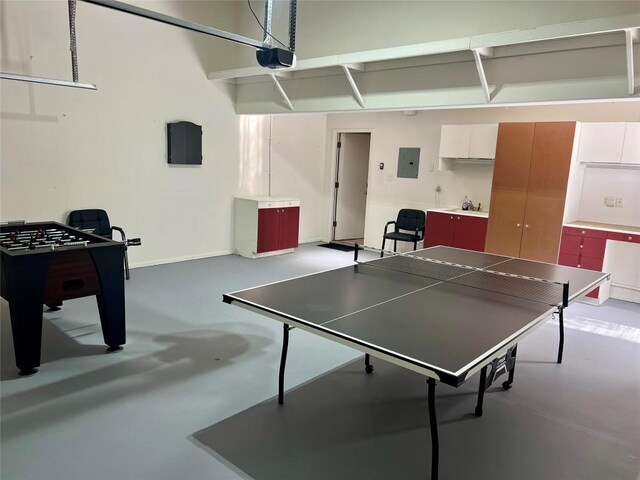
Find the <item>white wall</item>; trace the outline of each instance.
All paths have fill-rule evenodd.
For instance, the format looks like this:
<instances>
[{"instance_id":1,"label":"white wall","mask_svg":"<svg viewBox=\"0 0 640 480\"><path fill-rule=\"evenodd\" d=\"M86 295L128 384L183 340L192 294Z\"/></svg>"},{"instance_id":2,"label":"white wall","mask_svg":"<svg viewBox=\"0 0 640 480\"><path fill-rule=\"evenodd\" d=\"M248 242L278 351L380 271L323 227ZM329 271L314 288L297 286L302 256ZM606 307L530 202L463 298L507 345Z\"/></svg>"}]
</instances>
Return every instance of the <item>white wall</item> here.
<instances>
[{"instance_id":1,"label":"white wall","mask_svg":"<svg viewBox=\"0 0 640 480\"><path fill-rule=\"evenodd\" d=\"M233 197L239 186L238 158L239 154L238 118L225 87L208 81L190 32L78 1L77 21L80 81L97 83L98 91L90 91L2 80L0 214L2 220L16 219L65 221L68 210L83 208L105 208L115 224L124 227L128 235L141 237L144 245L129 252L133 266L204 256L231 251ZM71 80L67 1L2 1L2 71ZM188 120L203 126L203 163L201 167L167 165L166 122ZM168 3L143 2L147 8L162 7L166 13L172 13ZM225 9L210 12L220 21L226 17Z\"/></svg>"},{"instance_id":2,"label":"white wall","mask_svg":"<svg viewBox=\"0 0 640 480\"><path fill-rule=\"evenodd\" d=\"M281 197L300 198L300 243L320 240L325 232L321 221L323 210L323 190L326 164L325 155L326 115L293 115L291 116L240 116L240 187L238 193L242 195L255 196L269 195Z\"/></svg>"},{"instance_id":3,"label":"white wall","mask_svg":"<svg viewBox=\"0 0 640 480\"><path fill-rule=\"evenodd\" d=\"M345 114L329 114L327 122L327 167L325 179L325 207L324 211L325 239L330 236L331 189L331 173L335 159L334 139L337 132L359 130L372 132L365 237L365 245L379 247L384 226L387 221L395 218L399 209L404 207L426 209L437 207L459 207L466 194L474 203L481 202L484 210L488 211L492 177L492 166L476 165L457 165L453 171L437 171L441 124L501 123L500 122L573 120L578 121L636 121L640 116L640 103L609 103L604 104L467 109L440 111L420 111L414 116L407 116L400 112ZM413 179L396 178L398 147L421 147L419 178ZM442 189L438 203L435 189L439 184ZM381 171L378 167L382 161L386 167ZM434 165L434 172L429 171L429 165Z\"/></svg>"},{"instance_id":4,"label":"white wall","mask_svg":"<svg viewBox=\"0 0 640 480\"><path fill-rule=\"evenodd\" d=\"M640 170L633 170L602 168L585 168L583 184L580 200L579 220L583 221L640 227ZM606 207L604 201L604 196L615 196L623 199L623 207Z\"/></svg>"}]
</instances>

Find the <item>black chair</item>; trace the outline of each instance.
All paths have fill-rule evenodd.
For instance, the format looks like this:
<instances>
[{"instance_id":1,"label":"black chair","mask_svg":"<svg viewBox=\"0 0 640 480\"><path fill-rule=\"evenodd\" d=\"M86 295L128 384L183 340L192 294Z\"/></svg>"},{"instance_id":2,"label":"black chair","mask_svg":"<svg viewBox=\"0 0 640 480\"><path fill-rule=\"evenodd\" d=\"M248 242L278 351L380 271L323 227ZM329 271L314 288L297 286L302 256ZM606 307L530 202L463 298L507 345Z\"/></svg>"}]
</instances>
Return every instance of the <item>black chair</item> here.
<instances>
[{"instance_id":1,"label":"black chair","mask_svg":"<svg viewBox=\"0 0 640 480\"><path fill-rule=\"evenodd\" d=\"M387 222L383 237L381 252L381 258L384 254L385 242L388 239L394 241L394 253L397 249L397 241L412 242L415 251L417 248L417 242L423 240L425 231L425 215L424 211L411 209L400 209L396 220ZM388 227L394 224L394 231L388 233Z\"/></svg>"},{"instance_id":2,"label":"black chair","mask_svg":"<svg viewBox=\"0 0 640 480\"><path fill-rule=\"evenodd\" d=\"M76 210L70 212L67 220L67 224L72 227L84 230L88 230L97 235L112 239L113 231L119 232L122 241L125 245L124 259L125 273L125 278L129 281L130 277L127 250L128 246L137 246L141 245L141 238L127 239L124 230L119 227L111 225L106 211L101 209L85 209L83 210Z\"/></svg>"}]
</instances>

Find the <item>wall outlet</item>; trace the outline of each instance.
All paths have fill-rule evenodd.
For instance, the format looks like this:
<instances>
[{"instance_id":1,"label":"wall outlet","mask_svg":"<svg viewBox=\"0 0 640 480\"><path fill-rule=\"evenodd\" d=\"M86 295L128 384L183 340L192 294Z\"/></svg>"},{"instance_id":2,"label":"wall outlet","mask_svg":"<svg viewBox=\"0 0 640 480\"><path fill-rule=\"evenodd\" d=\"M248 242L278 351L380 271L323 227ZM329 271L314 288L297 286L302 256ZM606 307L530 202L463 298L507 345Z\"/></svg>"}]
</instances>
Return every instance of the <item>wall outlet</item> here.
<instances>
[{"instance_id":1,"label":"wall outlet","mask_svg":"<svg viewBox=\"0 0 640 480\"><path fill-rule=\"evenodd\" d=\"M616 197L615 200L615 206L618 207L623 207L623 201L622 197Z\"/></svg>"},{"instance_id":2,"label":"wall outlet","mask_svg":"<svg viewBox=\"0 0 640 480\"><path fill-rule=\"evenodd\" d=\"M605 196L604 199L604 205L608 207L615 207L616 205L616 197L612 196Z\"/></svg>"}]
</instances>

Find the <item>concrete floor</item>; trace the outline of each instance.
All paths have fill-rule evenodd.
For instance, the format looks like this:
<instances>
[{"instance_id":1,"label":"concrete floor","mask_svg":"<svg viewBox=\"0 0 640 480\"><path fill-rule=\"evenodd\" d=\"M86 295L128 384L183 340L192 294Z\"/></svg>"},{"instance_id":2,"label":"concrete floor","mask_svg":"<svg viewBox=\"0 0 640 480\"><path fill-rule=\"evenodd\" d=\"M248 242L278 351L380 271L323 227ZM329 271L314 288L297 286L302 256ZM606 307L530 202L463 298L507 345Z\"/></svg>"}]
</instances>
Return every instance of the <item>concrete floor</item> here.
<instances>
[{"instance_id":1,"label":"concrete floor","mask_svg":"<svg viewBox=\"0 0 640 480\"><path fill-rule=\"evenodd\" d=\"M33 377L16 377L7 304L2 299L0 376L1 410L1 480L204 479L426 479L430 458L425 378L377 360L374 375L363 374L361 353L296 329L292 331L287 366L285 405L279 408L275 400L282 331L281 324L221 302L222 293L351 263L353 254L309 245L290 255L252 260L228 256L133 270L127 289L128 339L124 351L106 356L94 298L67 301L60 312L45 313L41 371ZM564 364L554 364L558 328L552 319L520 343L515 384L508 392L496 387L487 392L483 418L472 417L477 382L475 377L458 389L440 385L437 389L441 479L638 479L640 466L640 305L611 300L598 308L578 303L567 309Z\"/></svg>"}]
</instances>

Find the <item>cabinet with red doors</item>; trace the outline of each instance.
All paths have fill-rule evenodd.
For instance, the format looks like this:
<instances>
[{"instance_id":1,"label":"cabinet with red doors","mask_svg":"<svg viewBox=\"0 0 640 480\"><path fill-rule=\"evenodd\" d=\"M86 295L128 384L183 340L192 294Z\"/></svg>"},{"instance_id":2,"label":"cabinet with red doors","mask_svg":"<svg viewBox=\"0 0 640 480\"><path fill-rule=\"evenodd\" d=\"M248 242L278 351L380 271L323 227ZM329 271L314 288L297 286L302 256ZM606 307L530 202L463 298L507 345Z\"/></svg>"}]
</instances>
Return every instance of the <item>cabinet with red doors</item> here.
<instances>
[{"instance_id":1,"label":"cabinet with red doors","mask_svg":"<svg viewBox=\"0 0 640 480\"><path fill-rule=\"evenodd\" d=\"M484 251L485 240L488 220L486 217L472 214L460 214L444 212L428 211L427 215L425 233L424 247L440 245L479 251Z\"/></svg>"},{"instance_id":2,"label":"cabinet with red doors","mask_svg":"<svg viewBox=\"0 0 640 480\"><path fill-rule=\"evenodd\" d=\"M566 226L563 227L558 260L558 264L591 270L602 271L606 245L607 235L607 231L594 229L580 228ZM599 292L599 288L597 288L587 294L588 297L594 298L598 298Z\"/></svg>"},{"instance_id":3,"label":"cabinet with red doors","mask_svg":"<svg viewBox=\"0 0 640 480\"><path fill-rule=\"evenodd\" d=\"M296 199L291 199L268 197L242 198L237 197L235 201L235 220L234 237L235 252L243 256L252 258L292 252L298 245L300 202Z\"/></svg>"}]
</instances>

